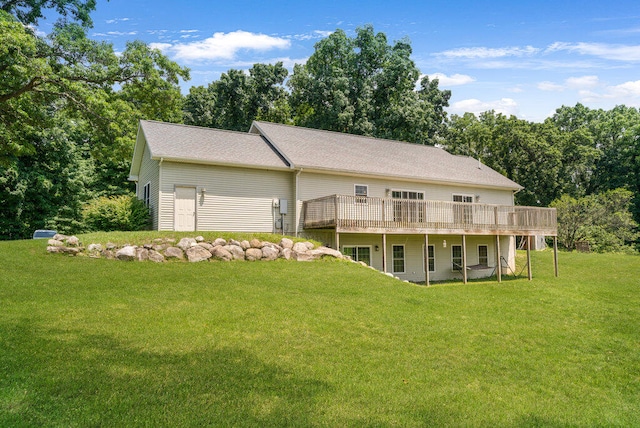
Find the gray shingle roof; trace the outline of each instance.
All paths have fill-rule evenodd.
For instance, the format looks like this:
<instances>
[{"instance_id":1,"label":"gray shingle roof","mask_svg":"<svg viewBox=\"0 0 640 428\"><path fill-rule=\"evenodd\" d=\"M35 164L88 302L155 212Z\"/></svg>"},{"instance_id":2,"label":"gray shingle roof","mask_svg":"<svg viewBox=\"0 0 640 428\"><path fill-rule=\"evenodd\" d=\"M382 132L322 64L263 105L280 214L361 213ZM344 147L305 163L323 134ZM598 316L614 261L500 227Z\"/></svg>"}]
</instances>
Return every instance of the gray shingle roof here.
<instances>
[{"instance_id":1,"label":"gray shingle roof","mask_svg":"<svg viewBox=\"0 0 640 428\"><path fill-rule=\"evenodd\" d=\"M161 158L198 163L208 163L251 166L269 168L287 168L288 166L284 161L269 145L262 136L243 132L238 132L191 126L144 120L139 123L147 142L152 156L157 159Z\"/></svg>"},{"instance_id":2,"label":"gray shingle roof","mask_svg":"<svg viewBox=\"0 0 640 428\"><path fill-rule=\"evenodd\" d=\"M469 157L452 155L440 148L382 139L256 121L252 128L253 132L259 131L298 168L305 168L408 179L478 185L519 190L521 186L485 165L480 165L477 160Z\"/></svg>"}]
</instances>

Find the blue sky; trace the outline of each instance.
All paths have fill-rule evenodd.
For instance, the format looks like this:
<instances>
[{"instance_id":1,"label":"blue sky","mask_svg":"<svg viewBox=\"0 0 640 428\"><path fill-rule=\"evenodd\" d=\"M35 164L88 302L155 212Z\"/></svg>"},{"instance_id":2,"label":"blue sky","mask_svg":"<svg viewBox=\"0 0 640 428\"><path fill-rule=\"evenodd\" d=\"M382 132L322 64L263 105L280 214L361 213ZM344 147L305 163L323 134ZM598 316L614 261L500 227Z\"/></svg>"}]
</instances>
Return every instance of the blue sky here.
<instances>
[{"instance_id":1,"label":"blue sky","mask_svg":"<svg viewBox=\"0 0 640 428\"><path fill-rule=\"evenodd\" d=\"M249 69L252 64L282 61L291 70L294 63L303 63L314 52L314 44L339 27L352 36L357 27L372 23L376 31L385 33L390 43L406 36L411 40L413 58L422 73L440 79L440 87L452 91L449 112L453 114L477 113L491 109L532 121L541 121L563 105L572 106L579 102L593 108L609 109L618 104L640 107L640 2L636 1L399 1L264 1L229 0L221 2L199 0L183 1L157 0L98 0L98 6L93 15L94 27L90 32L92 38L112 42L117 50L123 50L127 40L140 39L159 48L172 59L191 69L191 80L182 85L185 94L191 86L206 85L231 68Z\"/></svg>"}]
</instances>

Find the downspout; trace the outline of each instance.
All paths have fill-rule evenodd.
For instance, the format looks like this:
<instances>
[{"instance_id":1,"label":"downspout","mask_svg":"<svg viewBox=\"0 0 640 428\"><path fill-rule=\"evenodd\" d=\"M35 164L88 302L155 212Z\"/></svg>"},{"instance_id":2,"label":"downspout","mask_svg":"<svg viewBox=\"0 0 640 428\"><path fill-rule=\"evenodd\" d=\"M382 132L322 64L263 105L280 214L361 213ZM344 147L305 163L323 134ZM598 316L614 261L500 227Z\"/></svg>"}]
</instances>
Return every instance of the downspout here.
<instances>
[{"instance_id":1,"label":"downspout","mask_svg":"<svg viewBox=\"0 0 640 428\"><path fill-rule=\"evenodd\" d=\"M158 171L158 206L157 206L155 211L157 226L157 230L161 230L160 217L159 212L160 214L160 206L162 206L161 200L162 190L162 167L163 159L161 156L158 166L159 170ZM175 221L174 219L174 223L175 225ZM172 225L173 229L174 225ZM174 210L175 212L175 207Z\"/></svg>"},{"instance_id":2,"label":"downspout","mask_svg":"<svg viewBox=\"0 0 640 428\"><path fill-rule=\"evenodd\" d=\"M303 169L301 168L296 172L295 177L295 192L294 190L295 196L294 206L295 214L295 227L294 232L295 230L295 235L297 238L299 231L299 210L298 206L299 196L299 176Z\"/></svg>"}]
</instances>

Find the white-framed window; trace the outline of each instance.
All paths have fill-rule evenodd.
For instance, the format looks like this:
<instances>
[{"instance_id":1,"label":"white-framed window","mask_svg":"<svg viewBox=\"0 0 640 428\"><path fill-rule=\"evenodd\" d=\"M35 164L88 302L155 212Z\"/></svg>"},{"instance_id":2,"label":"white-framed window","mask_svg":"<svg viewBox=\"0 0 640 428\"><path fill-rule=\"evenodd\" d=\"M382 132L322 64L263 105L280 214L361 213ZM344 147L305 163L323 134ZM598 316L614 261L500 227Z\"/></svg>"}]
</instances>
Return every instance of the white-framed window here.
<instances>
[{"instance_id":1,"label":"white-framed window","mask_svg":"<svg viewBox=\"0 0 640 428\"><path fill-rule=\"evenodd\" d=\"M150 205L150 182L149 182L143 186L143 197L142 199L144 203L147 207Z\"/></svg>"},{"instance_id":2,"label":"white-framed window","mask_svg":"<svg viewBox=\"0 0 640 428\"><path fill-rule=\"evenodd\" d=\"M392 265L393 273L405 273L405 245L392 245Z\"/></svg>"},{"instance_id":3,"label":"white-framed window","mask_svg":"<svg viewBox=\"0 0 640 428\"><path fill-rule=\"evenodd\" d=\"M474 195L462 194L453 194L452 198L453 202L473 203L474 199Z\"/></svg>"},{"instance_id":4,"label":"white-framed window","mask_svg":"<svg viewBox=\"0 0 640 428\"><path fill-rule=\"evenodd\" d=\"M424 192L414 191L396 190L392 190L391 192L393 200L394 199L399 199L420 200L424 200L425 195Z\"/></svg>"},{"instance_id":5,"label":"white-framed window","mask_svg":"<svg viewBox=\"0 0 640 428\"><path fill-rule=\"evenodd\" d=\"M433 245L428 245L428 264L429 272L434 272L436 271L435 264L435 246ZM425 247L423 244L423 272L424 270L424 263L425 255L424 253Z\"/></svg>"},{"instance_id":6,"label":"white-framed window","mask_svg":"<svg viewBox=\"0 0 640 428\"><path fill-rule=\"evenodd\" d=\"M368 185L355 184L354 187L354 194L356 197L356 202L359 203L367 203L368 191Z\"/></svg>"},{"instance_id":7,"label":"white-framed window","mask_svg":"<svg viewBox=\"0 0 640 428\"><path fill-rule=\"evenodd\" d=\"M463 266L462 259L462 246L460 245L452 245L451 248L451 256L452 266L451 264L452 271L461 271Z\"/></svg>"},{"instance_id":8,"label":"white-framed window","mask_svg":"<svg viewBox=\"0 0 640 428\"><path fill-rule=\"evenodd\" d=\"M350 256L352 260L359 261L363 262L370 266L371 266L371 246L343 246L342 249L343 254Z\"/></svg>"},{"instance_id":9,"label":"white-framed window","mask_svg":"<svg viewBox=\"0 0 640 428\"><path fill-rule=\"evenodd\" d=\"M478 264L481 265L488 266L488 246L486 245L478 245Z\"/></svg>"}]
</instances>

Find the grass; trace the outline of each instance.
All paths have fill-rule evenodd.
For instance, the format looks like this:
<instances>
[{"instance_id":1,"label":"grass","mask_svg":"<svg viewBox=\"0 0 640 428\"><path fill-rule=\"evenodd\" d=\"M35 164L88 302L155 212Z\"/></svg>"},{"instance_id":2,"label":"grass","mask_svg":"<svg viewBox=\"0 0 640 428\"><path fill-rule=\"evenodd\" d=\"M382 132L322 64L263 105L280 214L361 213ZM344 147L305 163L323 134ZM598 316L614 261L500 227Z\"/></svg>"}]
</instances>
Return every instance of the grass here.
<instances>
[{"instance_id":1,"label":"grass","mask_svg":"<svg viewBox=\"0 0 640 428\"><path fill-rule=\"evenodd\" d=\"M560 253L560 279L553 276L552 252L533 252L534 280L519 279L436 285L428 288L400 282L358 265L332 261L308 263L285 262L179 263L129 263L45 254L43 241L0 242L0 426L563 426L640 426L640 290L638 283L640 256Z\"/></svg>"}]
</instances>

